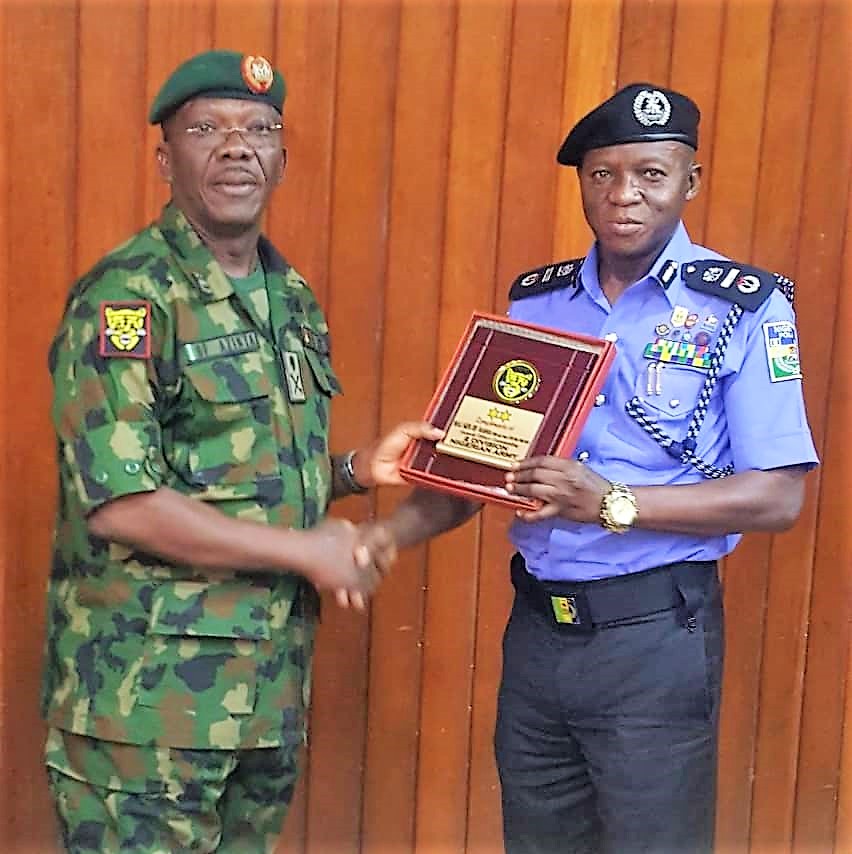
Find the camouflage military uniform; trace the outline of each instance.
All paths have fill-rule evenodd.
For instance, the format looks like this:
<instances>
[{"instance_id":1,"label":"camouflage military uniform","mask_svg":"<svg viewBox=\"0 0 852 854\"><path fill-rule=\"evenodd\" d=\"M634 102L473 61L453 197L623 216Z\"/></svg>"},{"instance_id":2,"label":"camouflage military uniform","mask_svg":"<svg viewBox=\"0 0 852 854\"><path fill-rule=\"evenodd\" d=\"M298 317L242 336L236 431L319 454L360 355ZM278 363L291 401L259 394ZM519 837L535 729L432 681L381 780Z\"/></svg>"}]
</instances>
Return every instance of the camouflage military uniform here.
<instances>
[{"instance_id":1,"label":"camouflage military uniform","mask_svg":"<svg viewBox=\"0 0 852 854\"><path fill-rule=\"evenodd\" d=\"M54 553L48 600L48 644L42 708L52 729L47 752L53 783L80 779L120 794L179 790L182 780L219 780L235 752L269 747L288 766L303 737L317 594L300 576L238 571L211 582L192 566L175 565L88 534L85 516L108 500L165 486L235 517L295 528L312 527L324 514L331 494L331 475L327 436L330 399L340 388L329 364L328 327L304 280L262 238L259 248L268 286L239 294L178 209L167 205L159 221L104 258L73 289L51 353L60 489ZM273 799L289 798L293 774ZM155 844L115 850L159 851ZM82 796L67 793L57 799L60 804ZM191 783L189 800L199 797L199 786ZM146 746L137 755L127 745Z\"/></svg>"}]
</instances>

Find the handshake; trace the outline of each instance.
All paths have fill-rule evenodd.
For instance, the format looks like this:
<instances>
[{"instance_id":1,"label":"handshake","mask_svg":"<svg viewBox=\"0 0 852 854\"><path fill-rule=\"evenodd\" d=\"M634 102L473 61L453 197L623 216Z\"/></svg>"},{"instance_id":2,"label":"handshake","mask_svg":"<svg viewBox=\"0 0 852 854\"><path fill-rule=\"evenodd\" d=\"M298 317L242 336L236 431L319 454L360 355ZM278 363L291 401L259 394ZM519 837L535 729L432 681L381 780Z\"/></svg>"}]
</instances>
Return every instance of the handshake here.
<instances>
[{"instance_id":1,"label":"handshake","mask_svg":"<svg viewBox=\"0 0 852 854\"><path fill-rule=\"evenodd\" d=\"M364 610L369 596L389 572L397 557L397 542L389 526L380 522L369 522L357 525L346 519L327 518L309 531L311 542L309 547L311 554L305 562L311 569L305 574L318 590L333 590L339 606Z\"/></svg>"}]
</instances>

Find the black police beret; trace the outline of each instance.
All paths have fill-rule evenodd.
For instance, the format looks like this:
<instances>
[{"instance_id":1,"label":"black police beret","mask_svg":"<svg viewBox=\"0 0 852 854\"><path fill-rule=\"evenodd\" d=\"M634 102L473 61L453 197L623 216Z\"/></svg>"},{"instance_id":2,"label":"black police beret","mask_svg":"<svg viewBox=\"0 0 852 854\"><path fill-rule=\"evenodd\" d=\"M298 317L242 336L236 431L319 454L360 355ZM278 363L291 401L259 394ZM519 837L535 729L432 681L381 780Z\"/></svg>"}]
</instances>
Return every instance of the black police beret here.
<instances>
[{"instance_id":1,"label":"black police beret","mask_svg":"<svg viewBox=\"0 0 852 854\"><path fill-rule=\"evenodd\" d=\"M267 59L258 55L246 55L233 51L216 50L205 52L192 57L183 63L170 75L157 94L151 106L148 119L151 124L159 124L170 116L184 103L194 97L232 98L257 101L272 105L280 114L286 94L286 86L282 74L275 70Z\"/></svg>"},{"instance_id":2,"label":"black police beret","mask_svg":"<svg viewBox=\"0 0 852 854\"><path fill-rule=\"evenodd\" d=\"M563 165L580 166L586 152L592 149L627 143L671 140L680 141L697 150L700 113L696 104L688 97L678 92L648 83L634 83L623 88L577 122L564 141L557 155L557 161Z\"/></svg>"}]
</instances>

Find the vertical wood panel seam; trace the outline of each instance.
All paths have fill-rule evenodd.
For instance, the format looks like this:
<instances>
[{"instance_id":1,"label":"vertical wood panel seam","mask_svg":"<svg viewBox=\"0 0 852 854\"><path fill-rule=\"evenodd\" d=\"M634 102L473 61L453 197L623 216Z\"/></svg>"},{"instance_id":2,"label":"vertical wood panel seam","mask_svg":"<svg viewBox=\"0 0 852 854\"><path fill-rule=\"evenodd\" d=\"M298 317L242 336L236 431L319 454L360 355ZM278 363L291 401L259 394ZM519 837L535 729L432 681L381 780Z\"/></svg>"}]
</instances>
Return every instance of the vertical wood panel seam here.
<instances>
[{"instance_id":1,"label":"vertical wood panel seam","mask_svg":"<svg viewBox=\"0 0 852 854\"><path fill-rule=\"evenodd\" d=\"M377 313L379 321L378 338L375 354L378 377L384 377L385 341L384 331L387 327L387 290L392 228L392 209L394 166L397 138L396 130L397 126L399 74L400 63L402 15L401 8L397 6L395 14L395 29L394 36L396 41L395 62L392 70L393 78L390 83L391 98L390 109L390 139L385 158L383 205L385 222L383 250L381 254L381 266L377 272L382 283L380 289L380 302ZM363 795L369 749L369 719L372 658L371 653L373 633L373 611L369 608L367 616L368 624L366 630L367 643L364 680L364 706L366 711L362 720L363 727L361 747L361 799L359 813L359 831L358 850L363 851L366 802ZM380 433L383 428L382 422L384 389L380 386L378 397L375 403L375 422ZM376 518L378 501L377 493L374 489L369 496L369 518Z\"/></svg>"},{"instance_id":2,"label":"vertical wood panel seam","mask_svg":"<svg viewBox=\"0 0 852 854\"><path fill-rule=\"evenodd\" d=\"M339 83L340 71L342 30L340 1L336 0L335 9L334 69L331 82L333 95L331 102L332 115L329 130L329 142L331 149L328 165L328 210L325 240L326 277L325 304L321 307L326 318L330 317L332 298L332 266L331 249L333 241L334 218L334 209L336 190L335 174L336 166L336 128L338 121L338 108L340 100ZM304 810L306 818L303 837L304 851L310 851L312 822L308 820L311 813L311 798L313 786L304 785ZM313 715L309 718L308 745L312 743ZM306 5L311 0L305 0Z\"/></svg>"},{"instance_id":3,"label":"vertical wood panel seam","mask_svg":"<svg viewBox=\"0 0 852 854\"><path fill-rule=\"evenodd\" d=\"M792 814L790 818L791 847L795 836L796 796L801 754L802 723L806 698L806 668L808 642L806 638L802 658L802 668L794 677L799 693L799 698L795 728L797 743L795 753L796 758L790 781L793 792ZM766 683L764 669L766 644L770 642L765 633L774 579L771 571L767 575L766 606L764 613L764 632L761 647L757 708L755 718L755 772L758 755L761 751L760 738L762 723L771 712L762 700L762 689ZM767 70L761 131L760 153L765 155L764 146L769 115L771 82L773 74L773 55L778 49L776 34L780 12L780 1L775 0L769 36L770 49L767 59ZM801 237L800 232L808 173L807 165L805 161L800 166L802 192L790 206L795 208L792 226L796 237L789 273L795 277L800 257ZM815 551L811 550L809 563L800 569L807 572L807 610L802 628L808 637L811 617L814 591ZM810 69L810 91L807 141L814 131L813 125L816 101L814 90L817 82L818 48ZM752 258L756 243L760 216L759 205L755 205L752 232ZM779 550L777 534L773 535L769 547L770 567L773 555ZM756 789L752 776L750 817L754 816ZM761 267L771 260L771 268L787 274L777 266L775 260L760 258ZM820 44L824 16L821 16L815 43ZM761 187L764 157L762 157L756 186ZM753 832L753 823L749 824L749 840ZM814 539L818 528L818 521L814 522Z\"/></svg>"},{"instance_id":4,"label":"vertical wood panel seam","mask_svg":"<svg viewBox=\"0 0 852 854\"><path fill-rule=\"evenodd\" d=\"M443 175L443 205L441 213L441 224L437 250L440 254L440 277L438 289L438 310L435 316L436 327L432 333L439 339L446 278L446 267L448 204L448 189L450 177L452 142L454 127L456 80L458 47L459 7L458 0L452 0L452 11L449 30L451 40L447 52L450 67L447 79L447 98L449 105L446 129ZM418 744L413 766L413 792L414 798L412 814L413 829L412 840L416 851L418 835L418 807L420 791L420 743L423 729L424 687L424 674L428 605L430 594L430 571L434 539L425 542L422 564L423 593L420 604L420 620L421 632L419 664L419 681L417 707L417 738ZM442 369L440 347L436 345L433 360L432 371L433 385Z\"/></svg>"},{"instance_id":5,"label":"vertical wood panel seam","mask_svg":"<svg viewBox=\"0 0 852 854\"><path fill-rule=\"evenodd\" d=\"M721 16L718 37L718 48L717 52L718 58L714 91L715 95L712 107L714 138L710 139L709 153L706 172L711 179L713 174L715 154L716 150L715 137L718 133L719 121L718 121L721 98L721 86L724 63L724 48L728 27L728 14L726 10ZM712 186L708 181L706 192L709 196L705 208L700 239L701 245L706 245L711 212L710 205ZM721 0L727 9L728 0Z\"/></svg>"},{"instance_id":6,"label":"vertical wood panel seam","mask_svg":"<svg viewBox=\"0 0 852 854\"><path fill-rule=\"evenodd\" d=\"M71 161L72 165L67 181L67 194L65 202L65 224L70 234L69 256L71 260L72 268L66 278L69 283L81 273L80 266L79 247L80 243L78 231L79 221L77 206L80 190L80 180L81 124L79 118L82 114L81 58L81 0L75 0L74 23L74 72L70 84L73 88L74 118L74 132L72 136L75 145Z\"/></svg>"},{"instance_id":7,"label":"vertical wood panel seam","mask_svg":"<svg viewBox=\"0 0 852 854\"><path fill-rule=\"evenodd\" d=\"M670 30L669 45L667 61L666 85L671 89L672 83L672 72L674 52L674 47L677 30L678 11L679 7L677 0L672 0L672 9L670 17Z\"/></svg>"},{"instance_id":8,"label":"vertical wood panel seam","mask_svg":"<svg viewBox=\"0 0 852 854\"><path fill-rule=\"evenodd\" d=\"M454 133L456 108L456 80L458 61L459 0L452 0L453 9L450 29L452 44L448 50L450 68L447 79L448 111L443 170L444 186L442 215L438 250L440 254L440 279L438 289L438 310L435 317L436 327L433 332L439 340L447 272L447 251L448 191L452 158L452 142ZM416 852L418 836L418 806L420 798L420 757L422 753L420 745L423 731L424 689L424 676L428 607L431 593L430 572L433 554L433 539L425 542L423 569L423 593L420 610L421 640L421 653L419 661L419 681L417 711L417 734L418 746L413 768L414 776L413 787L414 801L412 813L413 827L412 841ZM437 380L442 366L440 346L435 347L432 370L433 382Z\"/></svg>"},{"instance_id":9,"label":"vertical wood panel seam","mask_svg":"<svg viewBox=\"0 0 852 854\"><path fill-rule=\"evenodd\" d=\"M491 304L488 310L495 311L496 288L497 280L500 274L499 263L500 258L499 245L502 226L503 199L506 176L506 148L514 50L514 35L518 0L511 5L504 46L503 140L497 192L494 200L495 212L494 240L492 250L492 271ZM483 550L484 522L481 509L477 518L475 551L476 559L475 586L473 601L475 605L472 617L471 635L473 640L472 653L472 665L468 674L468 696L470 701L467 744L468 756L466 772L466 793L464 835L464 851L468 850L470 836L471 778L472 764L471 751L475 742L475 718L472 705L475 697L475 674L479 647L477 641L479 634L479 604L483 563Z\"/></svg>"},{"instance_id":10,"label":"vertical wood panel seam","mask_svg":"<svg viewBox=\"0 0 852 854\"><path fill-rule=\"evenodd\" d=\"M140 83L144 122L147 126L147 81L151 72L150 53L150 0L146 0L143 6L142 29L139 37L142 49L141 64L141 76ZM141 228L145 220L147 172L145 168L136 168L137 200L134 220L137 226ZM148 153L143 144L143 156L147 157ZM147 139L147 134L143 126L143 138Z\"/></svg>"},{"instance_id":11,"label":"vertical wood panel seam","mask_svg":"<svg viewBox=\"0 0 852 854\"><path fill-rule=\"evenodd\" d=\"M837 799L840 793L840 779L843 743L846 729L847 716L843 714L841 722L839 736L839 747L835 769L837 783L833 834L835 839L841 812L837 805ZM817 496L817 504L815 514L815 542L812 554L812 567L816 567L820 562L820 533L823 502L823 483L820 478ZM850 211L848 203L844 208L843 223L844 239L839 257L841 270L845 267L844 261L848 253L852 253L852 235L850 235ZM823 413L824 417L823 449L826 445L830 417L832 396L827 394ZM812 652L811 637L809 632L802 672L803 684L807 684L808 666ZM838 341L840 327L840 312L835 310L832 331L832 342ZM844 679L840 692L841 696L840 707L844 709L849 688L848 682ZM800 737L797 753L796 772L795 782L798 790L798 772L802 762L801 743ZM848 175L845 199L852 197L852 169ZM812 611L815 584L812 583L809 598L809 615ZM796 829L796 813L794 813L792 833L795 851ZM820 34L825 18L825 8L823 4L823 16L820 28ZM802 705L802 713L804 715L805 693L803 690ZM846 646L847 662L849 657L849 646L848 641ZM832 353L836 351L836 347L833 343ZM849 637L849 631L847 630L847 642ZM841 670L847 671L848 667Z\"/></svg>"},{"instance_id":12,"label":"vertical wood panel seam","mask_svg":"<svg viewBox=\"0 0 852 854\"><path fill-rule=\"evenodd\" d=\"M619 7L619 11L618 38L616 60L614 67L614 83L616 87L621 77L621 71L622 61L625 51L625 34L626 0L622 0ZM577 1L572 0L572 3Z\"/></svg>"},{"instance_id":13,"label":"vertical wood panel seam","mask_svg":"<svg viewBox=\"0 0 852 854\"><path fill-rule=\"evenodd\" d=\"M771 65L772 53L778 10L778 0L773 0L771 5L772 11L768 36L769 46L766 53L766 62L762 95L762 108L759 138L757 147L758 155L758 169L755 182L755 192L761 188L761 179L764 173L763 162L763 157L768 117L770 81L772 69ZM750 227L748 260L753 263L760 217L759 205L755 203L752 209L752 215ZM761 655L761 674L763 664Z\"/></svg>"},{"instance_id":14,"label":"vertical wood panel seam","mask_svg":"<svg viewBox=\"0 0 852 854\"><path fill-rule=\"evenodd\" d=\"M333 88L332 109L332 119L329 138L332 149L329 162L328 219L326 245L326 287L325 304L322 309L327 318L331 316L333 289L331 285L334 273L333 266L332 250L335 224L336 181L337 159L336 130L338 122L340 99L341 101L340 86L341 48L342 38L342 13L340 0L336 0L336 11L335 22L336 26L334 67L332 83ZM305 0L306 6L313 0Z\"/></svg>"},{"instance_id":15,"label":"vertical wood panel seam","mask_svg":"<svg viewBox=\"0 0 852 854\"><path fill-rule=\"evenodd\" d=\"M562 139L561 134L567 134L567 130L564 113L565 91L568 84L568 75L567 60L571 31L571 25L570 2L565 11L564 37L561 67L560 90L561 95L560 102L560 138L556 142L561 146ZM552 214L551 229L551 238L550 257L555 260L557 249L557 223L559 215L560 185L558 173L560 168L569 168L560 166L554 154L554 163L556 163L557 175L551 182L551 210Z\"/></svg>"},{"instance_id":16,"label":"vertical wood panel seam","mask_svg":"<svg viewBox=\"0 0 852 854\"><path fill-rule=\"evenodd\" d=\"M843 791L841 774L842 770L843 747L845 740L848 716L843 714L840 727L836 772L837 786L835 798L835 810L833 834L835 846L837 841L837 835L842 814L839 804L839 798ZM848 200L852 197L852 171L850 171L847 186L846 198L847 202L844 209L844 234L843 249L840 256L842 271L847 265L844 261L852 251L852 228L850 228L850 212ZM841 708L845 709L849 686L848 680L844 679L841 691ZM839 319L839 312L835 312L833 341L837 341L840 324ZM848 673L850 631L847 628L847 641L845 645L847 665L842 671ZM826 423L831 409L830 402L827 406ZM807 658L803 672L803 678L807 671ZM821 504L818 500L817 504L818 510ZM793 830L795 839L795 824ZM817 554L816 547L813 555Z\"/></svg>"},{"instance_id":17,"label":"vertical wood panel seam","mask_svg":"<svg viewBox=\"0 0 852 854\"><path fill-rule=\"evenodd\" d=\"M797 742L791 783L793 787L791 826L791 845L795 848L799 777L802 764L802 729L807 699L807 671L811 640L810 624L812 619L816 584L815 577L817 570L817 548L820 526L820 495L823 487L820 467L811 476L816 478L816 504L814 516L813 541L808 569L809 573L809 586L807 598L807 613L805 625L806 636L799 675L800 693L798 708ZM819 25L815 38L815 51L811 74L811 95L809 107L807 139L805 145L805 153L810 147L810 140L817 131L815 124L817 99L816 89L819 82L820 58L826 15L826 1L822 0ZM797 208L795 232L798 236L794 250L791 272L797 279L801 257L801 227L809 175L811 171L809 158L805 157L802 169L802 189ZM829 420L830 395L826 394L822 414L823 429L818 448L825 448ZM835 311L832 332L832 342L836 342L839 328L839 312ZM841 754L838 750L837 769L839 774ZM846 686L844 682L842 693L845 701ZM837 817L840 811L835 811L835 836ZM842 263L845 246L839 256ZM848 182L852 183L852 171ZM843 726L841 723L841 746Z\"/></svg>"}]
</instances>

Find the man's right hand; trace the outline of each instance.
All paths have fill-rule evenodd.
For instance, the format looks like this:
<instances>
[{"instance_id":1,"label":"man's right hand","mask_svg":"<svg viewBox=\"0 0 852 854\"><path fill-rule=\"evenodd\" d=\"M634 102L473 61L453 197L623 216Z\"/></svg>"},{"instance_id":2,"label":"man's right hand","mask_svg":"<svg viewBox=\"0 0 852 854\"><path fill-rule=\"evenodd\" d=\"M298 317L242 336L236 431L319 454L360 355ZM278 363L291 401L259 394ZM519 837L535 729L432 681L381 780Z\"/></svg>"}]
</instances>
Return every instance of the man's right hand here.
<instances>
[{"instance_id":1,"label":"man's right hand","mask_svg":"<svg viewBox=\"0 0 852 854\"><path fill-rule=\"evenodd\" d=\"M371 553L361 544L359 531L353 523L345 519L327 518L314 527L303 532L305 548L300 561L304 574L318 590L334 589L355 597L361 601L376 589L388 567L374 559Z\"/></svg>"},{"instance_id":2,"label":"man's right hand","mask_svg":"<svg viewBox=\"0 0 852 854\"><path fill-rule=\"evenodd\" d=\"M368 522L360 525L357 530L358 540L354 553L356 562L361 566L372 564L384 576L388 574L396 560L398 552L396 540L389 527L381 522ZM335 597L338 605L343 608L353 607L360 611L366 610L366 597L360 592L340 588L335 591Z\"/></svg>"}]
</instances>

